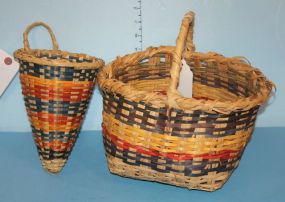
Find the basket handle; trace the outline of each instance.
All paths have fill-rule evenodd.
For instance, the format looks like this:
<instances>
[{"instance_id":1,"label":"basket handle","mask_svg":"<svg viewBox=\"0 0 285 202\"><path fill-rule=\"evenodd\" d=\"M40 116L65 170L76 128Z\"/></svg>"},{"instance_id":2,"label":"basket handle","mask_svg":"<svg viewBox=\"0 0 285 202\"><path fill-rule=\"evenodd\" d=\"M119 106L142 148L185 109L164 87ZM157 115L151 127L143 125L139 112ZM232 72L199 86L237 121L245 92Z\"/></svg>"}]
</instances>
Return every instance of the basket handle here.
<instances>
[{"instance_id":1,"label":"basket handle","mask_svg":"<svg viewBox=\"0 0 285 202\"><path fill-rule=\"evenodd\" d=\"M177 89L179 81L180 73L182 64L181 60L182 58L182 54L184 50L191 51L195 52L195 47L193 43L193 33L194 21L195 13L191 11L190 11L185 14L180 27L180 31L176 41L176 46L175 51L173 57L172 65L170 70L171 78L168 91L170 92L168 93L176 93L177 95Z\"/></svg>"},{"instance_id":2,"label":"basket handle","mask_svg":"<svg viewBox=\"0 0 285 202\"><path fill-rule=\"evenodd\" d=\"M47 29L50 35L52 41L53 49L53 50L57 50L59 49L57 41L54 34L52 30L46 23L42 22L35 22L33 23L27 27L24 33L23 32L24 43L24 47L25 51L29 51L31 50L30 47L28 39L28 36L31 30L36 27L38 26L42 26Z\"/></svg>"}]
</instances>

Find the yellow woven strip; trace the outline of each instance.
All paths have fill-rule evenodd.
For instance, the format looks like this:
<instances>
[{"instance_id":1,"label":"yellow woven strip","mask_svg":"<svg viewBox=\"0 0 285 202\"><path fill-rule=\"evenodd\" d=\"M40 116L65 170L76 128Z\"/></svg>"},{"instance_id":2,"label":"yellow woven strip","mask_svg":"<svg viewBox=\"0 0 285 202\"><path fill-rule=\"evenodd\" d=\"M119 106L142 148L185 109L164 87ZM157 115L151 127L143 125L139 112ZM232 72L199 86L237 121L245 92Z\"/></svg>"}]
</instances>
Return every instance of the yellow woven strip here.
<instances>
[{"instance_id":1,"label":"yellow woven strip","mask_svg":"<svg viewBox=\"0 0 285 202\"><path fill-rule=\"evenodd\" d=\"M103 112L103 122L108 132L116 136L120 139L130 143L131 144L147 148L156 150L162 152L170 152L190 154L197 155L202 154L213 153L226 150L240 151L244 148L252 132L252 127L246 131L240 131L235 133L235 134L223 137L211 137L211 138L199 135L199 136L188 138L179 137L175 136L171 136L167 134L161 134L148 131L141 129L137 125L137 127L128 125L121 122L116 119L111 115Z\"/></svg>"},{"instance_id":2,"label":"yellow woven strip","mask_svg":"<svg viewBox=\"0 0 285 202\"><path fill-rule=\"evenodd\" d=\"M24 74L20 74L20 78L23 80L27 79L31 79L37 83L41 84L45 83L43 84L56 85L63 84L68 85L66 86L73 85L75 88L76 86L77 85L83 85L81 84L91 85L95 82L91 81L69 81L53 80L47 79L36 77L29 75Z\"/></svg>"}]
</instances>

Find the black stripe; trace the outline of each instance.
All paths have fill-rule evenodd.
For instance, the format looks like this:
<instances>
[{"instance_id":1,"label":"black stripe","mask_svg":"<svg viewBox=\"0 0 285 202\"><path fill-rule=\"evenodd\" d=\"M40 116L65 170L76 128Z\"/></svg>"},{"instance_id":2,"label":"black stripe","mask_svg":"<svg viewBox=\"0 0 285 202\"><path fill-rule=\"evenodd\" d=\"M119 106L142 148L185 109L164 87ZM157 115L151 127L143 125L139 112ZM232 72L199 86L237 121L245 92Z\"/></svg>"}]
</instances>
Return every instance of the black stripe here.
<instances>
[{"instance_id":1,"label":"black stripe","mask_svg":"<svg viewBox=\"0 0 285 202\"><path fill-rule=\"evenodd\" d=\"M72 130L71 130L68 132L55 131L51 131L48 133L46 133L41 130L37 129L33 126L31 125L32 130L33 134L34 137L38 138L38 137L40 138L44 141L48 141L59 140L63 142L66 142L73 138L77 138L80 131L80 128Z\"/></svg>"},{"instance_id":2,"label":"black stripe","mask_svg":"<svg viewBox=\"0 0 285 202\"><path fill-rule=\"evenodd\" d=\"M42 65L37 64L35 63L31 63L24 61L20 61L20 73L23 74L41 78L53 80L68 81L75 81L73 80L80 81L95 81L97 73L98 73L98 69L76 69L73 67L63 67L59 66L53 67Z\"/></svg>"},{"instance_id":3,"label":"black stripe","mask_svg":"<svg viewBox=\"0 0 285 202\"><path fill-rule=\"evenodd\" d=\"M36 112L47 112L53 114L60 114L68 116L75 116L85 114L86 111L90 100L88 99L84 101L77 102L61 101L53 101L55 100L43 101L42 99L34 97L28 96L24 96L24 99L26 107L31 111Z\"/></svg>"},{"instance_id":4,"label":"black stripe","mask_svg":"<svg viewBox=\"0 0 285 202\"><path fill-rule=\"evenodd\" d=\"M33 127L32 128L34 138L39 138L44 142L49 142L54 140L58 140L62 142L68 142L73 141L74 143L70 150L60 151L55 151L51 149L47 149L39 146L39 145L36 144L38 152L38 153L42 158L46 160L61 159L67 159L71 152L75 143L77 140L80 129L76 130L73 130L68 133L60 132L53 132L45 133L40 130L38 130Z\"/></svg>"},{"instance_id":5,"label":"black stripe","mask_svg":"<svg viewBox=\"0 0 285 202\"><path fill-rule=\"evenodd\" d=\"M167 134L180 137L191 137L195 135L202 135L206 137L223 137L228 135L232 135L238 131L245 131L254 126L256 117L259 107L259 105L249 110L245 111L234 112L229 114L211 114L199 110L195 111L185 111L172 108L167 115L167 107L159 108L155 108L142 102L133 102L124 98L124 97L120 95L103 92L104 112L111 115L116 119L123 123L133 126L134 124L144 130L162 134ZM197 132L198 128L204 129L206 132ZM151 113L156 113L156 115L152 115ZM220 127L222 123L224 126Z\"/></svg>"},{"instance_id":6,"label":"black stripe","mask_svg":"<svg viewBox=\"0 0 285 202\"><path fill-rule=\"evenodd\" d=\"M44 160L48 160L63 159L68 159L69 156L71 152L73 147L72 146L71 150L67 151L63 151L59 152L58 151L54 151L50 149L47 150L47 149L37 146L38 153Z\"/></svg>"}]
</instances>

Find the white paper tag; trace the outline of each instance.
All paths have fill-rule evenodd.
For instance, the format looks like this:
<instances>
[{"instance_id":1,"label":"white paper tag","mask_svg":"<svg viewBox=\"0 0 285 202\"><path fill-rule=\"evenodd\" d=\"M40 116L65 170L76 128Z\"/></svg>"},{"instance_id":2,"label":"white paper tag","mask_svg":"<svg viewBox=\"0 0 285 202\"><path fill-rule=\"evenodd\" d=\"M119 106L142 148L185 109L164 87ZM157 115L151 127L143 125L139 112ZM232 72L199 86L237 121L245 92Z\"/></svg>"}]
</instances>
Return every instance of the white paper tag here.
<instances>
[{"instance_id":1,"label":"white paper tag","mask_svg":"<svg viewBox=\"0 0 285 202\"><path fill-rule=\"evenodd\" d=\"M0 98L10 83L13 79L17 72L19 68L19 63L14 60L13 57L8 54L2 50L0 50Z\"/></svg>"},{"instance_id":2,"label":"white paper tag","mask_svg":"<svg viewBox=\"0 0 285 202\"><path fill-rule=\"evenodd\" d=\"M180 74L180 79L179 83L178 90L181 94L181 95L185 97L192 98L192 94L193 78L193 73L190 68L189 66L183 58L182 63L182 68Z\"/></svg>"}]
</instances>

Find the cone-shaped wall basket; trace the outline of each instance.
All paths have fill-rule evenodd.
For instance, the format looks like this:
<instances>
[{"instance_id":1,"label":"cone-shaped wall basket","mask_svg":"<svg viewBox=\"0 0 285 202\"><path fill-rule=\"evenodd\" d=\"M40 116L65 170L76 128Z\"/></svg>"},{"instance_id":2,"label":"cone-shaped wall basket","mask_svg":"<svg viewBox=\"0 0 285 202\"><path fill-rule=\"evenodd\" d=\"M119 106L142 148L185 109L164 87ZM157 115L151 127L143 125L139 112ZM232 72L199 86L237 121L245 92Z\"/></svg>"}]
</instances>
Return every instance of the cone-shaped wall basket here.
<instances>
[{"instance_id":1,"label":"cone-shaped wall basket","mask_svg":"<svg viewBox=\"0 0 285 202\"><path fill-rule=\"evenodd\" d=\"M100 59L83 54L70 53L58 50L58 45L55 37L50 27L46 24L42 22L36 22L27 27L23 35L24 39L24 48L17 50L14 54L20 64L20 77L25 104L28 116L31 124L33 135L43 167L50 173L56 173L60 172L67 160L77 139L95 84L95 80L98 69L104 65L104 61ZM53 50L47 50L31 49L28 40L28 34L36 26L42 26L47 29L51 37L53 46Z\"/></svg>"}]
</instances>

